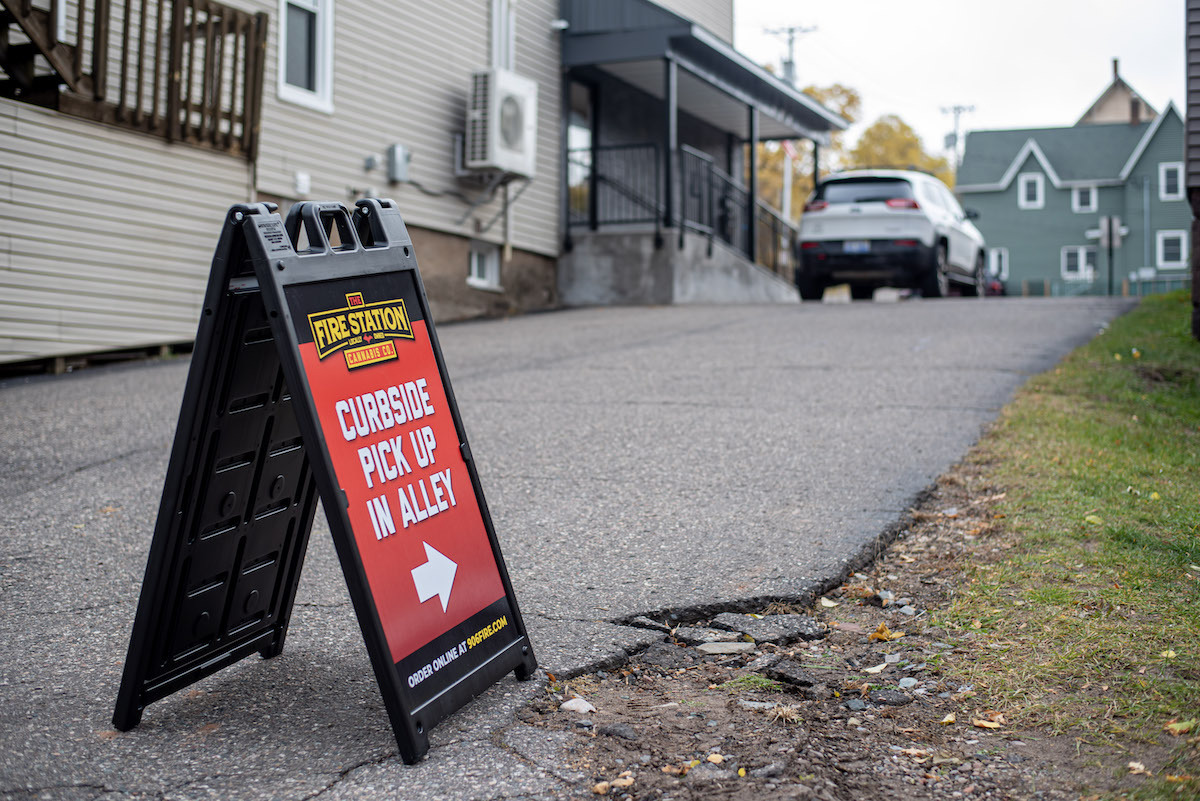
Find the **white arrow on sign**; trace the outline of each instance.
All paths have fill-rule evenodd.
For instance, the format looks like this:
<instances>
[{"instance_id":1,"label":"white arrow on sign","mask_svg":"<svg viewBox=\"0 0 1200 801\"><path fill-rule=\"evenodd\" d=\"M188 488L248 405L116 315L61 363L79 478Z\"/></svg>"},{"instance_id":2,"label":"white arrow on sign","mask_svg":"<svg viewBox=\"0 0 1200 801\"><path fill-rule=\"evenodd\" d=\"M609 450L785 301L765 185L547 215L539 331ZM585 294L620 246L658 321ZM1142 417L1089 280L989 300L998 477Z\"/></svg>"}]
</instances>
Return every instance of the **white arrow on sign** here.
<instances>
[{"instance_id":1,"label":"white arrow on sign","mask_svg":"<svg viewBox=\"0 0 1200 801\"><path fill-rule=\"evenodd\" d=\"M428 561L411 570L414 583L418 593L419 601L423 603L436 595L440 597L444 613L446 611L458 565L424 541L423 543Z\"/></svg>"}]
</instances>

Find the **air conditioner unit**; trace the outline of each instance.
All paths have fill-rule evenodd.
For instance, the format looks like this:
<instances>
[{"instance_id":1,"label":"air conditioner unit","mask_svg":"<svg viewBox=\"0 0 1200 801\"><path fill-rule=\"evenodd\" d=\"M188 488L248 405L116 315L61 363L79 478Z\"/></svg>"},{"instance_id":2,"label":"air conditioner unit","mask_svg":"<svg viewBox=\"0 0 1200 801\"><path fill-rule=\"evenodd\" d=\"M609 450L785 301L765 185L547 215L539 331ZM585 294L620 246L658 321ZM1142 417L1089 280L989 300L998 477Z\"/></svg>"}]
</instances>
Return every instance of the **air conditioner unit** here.
<instances>
[{"instance_id":1,"label":"air conditioner unit","mask_svg":"<svg viewBox=\"0 0 1200 801\"><path fill-rule=\"evenodd\" d=\"M497 170L525 177L534 177L536 162L537 117L537 82L506 70L494 69L473 74L468 108L465 167L475 170Z\"/></svg>"}]
</instances>

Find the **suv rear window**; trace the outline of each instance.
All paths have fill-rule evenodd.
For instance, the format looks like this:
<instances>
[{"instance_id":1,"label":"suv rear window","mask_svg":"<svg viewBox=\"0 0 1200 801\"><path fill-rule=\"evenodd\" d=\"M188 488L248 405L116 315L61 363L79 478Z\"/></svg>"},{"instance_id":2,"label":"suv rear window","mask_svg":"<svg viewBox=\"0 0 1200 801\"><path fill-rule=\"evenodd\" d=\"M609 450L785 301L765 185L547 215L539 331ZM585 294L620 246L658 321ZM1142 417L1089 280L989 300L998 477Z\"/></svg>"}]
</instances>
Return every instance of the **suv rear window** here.
<instances>
[{"instance_id":1,"label":"suv rear window","mask_svg":"<svg viewBox=\"0 0 1200 801\"><path fill-rule=\"evenodd\" d=\"M914 199L913 188L907 180L892 178L857 178L844 180L828 181L819 187L814 200L822 200L830 204L847 203L880 202L895 198Z\"/></svg>"}]
</instances>

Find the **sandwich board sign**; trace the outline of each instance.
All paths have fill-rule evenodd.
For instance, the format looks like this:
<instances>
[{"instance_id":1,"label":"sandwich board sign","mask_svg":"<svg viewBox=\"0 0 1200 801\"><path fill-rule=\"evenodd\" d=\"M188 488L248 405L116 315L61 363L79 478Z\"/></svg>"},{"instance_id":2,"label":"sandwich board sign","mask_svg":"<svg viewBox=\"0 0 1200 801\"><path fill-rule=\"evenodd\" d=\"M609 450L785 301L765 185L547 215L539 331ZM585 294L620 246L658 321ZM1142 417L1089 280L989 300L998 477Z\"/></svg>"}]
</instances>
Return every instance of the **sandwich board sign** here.
<instances>
[{"instance_id":1,"label":"sandwich board sign","mask_svg":"<svg viewBox=\"0 0 1200 801\"><path fill-rule=\"evenodd\" d=\"M114 718L116 729L136 727L145 706L255 652L269 658L282 651L317 500L323 506L374 671L404 761L413 764L428 750L428 730L507 673L530 679L537 666L492 525L440 349L409 235L393 201L364 199L350 212L338 203L298 203L283 221L267 203L231 207L216 251Z\"/></svg>"}]
</instances>

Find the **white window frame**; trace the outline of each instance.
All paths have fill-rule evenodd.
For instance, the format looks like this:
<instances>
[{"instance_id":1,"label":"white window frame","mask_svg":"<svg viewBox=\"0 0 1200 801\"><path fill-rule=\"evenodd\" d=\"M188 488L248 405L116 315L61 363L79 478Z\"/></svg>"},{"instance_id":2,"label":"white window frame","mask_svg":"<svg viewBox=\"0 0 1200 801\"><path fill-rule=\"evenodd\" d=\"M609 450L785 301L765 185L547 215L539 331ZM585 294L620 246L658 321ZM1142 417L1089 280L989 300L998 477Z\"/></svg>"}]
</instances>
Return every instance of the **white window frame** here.
<instances>
[{"instance_id":1,"label":"white window frame","mask_svg":"<svg viewBox=\"0 0 1200 801\"><path fill-rule=\"evenodd\" d=\"M1045 196L1044 175L1040 173L1023 173L1018 176L1018 208L1024 210L1035 210L1044 208L1045 202ZM1031 182L1037 186L1036 199L1031 201L1026 199L1026 185Z\"/></svg>"},{"instance_id":2,"label":"white window frame","mask_svg":"<svg viewBox=\"0 0 1200 801\"><path fill-rule=\"evenodd\" d=\"M1062 246L1060 253L1060 274L1063 279L1069 281L1089 281L1094 279L1098 254L1096 246L1085 245ZM1067 269L1068 254L1076 254L1079 268L1078 272L1072 272ZM1091 264L1087 263L1091 255Z\"/></svg>"},{"instance_id":3,"label":"white window frame","mask_svg":"<svg viewBox=\"0 0 1200 801\"><path fill-rule=\"evenodd\" d=\"M1007 248L999 247L989 248L988 255L988 274L1001 280L1007 280L1009 276L1009 253Z\"/></svg>"},{"instance_id":4,"label":"white window frame","mask_svg":"<svg viewBox=\"0 0 1200 801\"><path fill-rule=\"evenodd\" d=\"M334 112L332 96L333 72L333 0L279 0L279 10L277 18L277 94L280 100L306 107L329 114ZM315 13L316 17L315 91L286 82L287 30L287 11L290 4Z\"/></svg>"},{"instance_id":5,"label":"white window frame","mask_svg":"<svg viewBox=\"0 0 1200 801\"><path fill-rule=\"evenodd\" d=\"M469 253L466 283L473 288L491 291L503 291L500 282L500 248L496 245L484 242L471 242Z\"/></svg>"},{"instance_id":6,"label":"white window frame","mask_svg":"<svg viewBox=\"0 0 1200 801\"><path fill-rule=\"evenodd\" d=\"M1185 199L1184 178L1184 166L1182 162L1165 162L1159 164L1159 174L1158 193L1160 201L1180 201ZM1166 192L1167 174L1170 170L1177 173L1176 180L1177 192L1171 193Z\"/></svg>"},{"instance_id":7,"label":"white window frame","mask_svg":"<svg viewBox=\"0 0 1200 801\"><path fill-rule=\"evenodd\" d=\"M1174 270L1187 268L1189 261L1189 231L1181 229L1175 230L1160 230L1156 232L1156 264L1158 269ZM1176 237L1180 238L1180 261L1167 262L1164 258L1165 240Z\"/></svg>"},{"instance_id":8,"label":"white window frame","mask_svg":"<svg viewBox=\"0 0 1200 801\"><path fill-rule=\"evenodd\" d=\"M1076 213L1093 213L1097 211L1098 207L1098 187L1094 185L1073 187L1072 192L1072 210ZM1089 192L1090 205L1083 205L1080 199L1080 195L1084 189Z\"/></svg>"}]
</instances>

